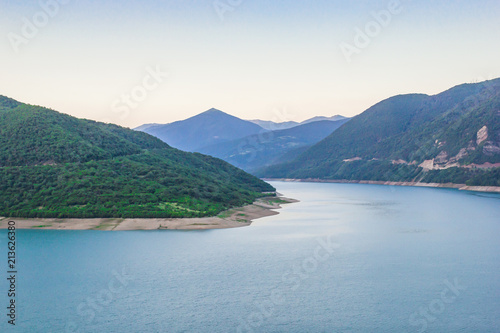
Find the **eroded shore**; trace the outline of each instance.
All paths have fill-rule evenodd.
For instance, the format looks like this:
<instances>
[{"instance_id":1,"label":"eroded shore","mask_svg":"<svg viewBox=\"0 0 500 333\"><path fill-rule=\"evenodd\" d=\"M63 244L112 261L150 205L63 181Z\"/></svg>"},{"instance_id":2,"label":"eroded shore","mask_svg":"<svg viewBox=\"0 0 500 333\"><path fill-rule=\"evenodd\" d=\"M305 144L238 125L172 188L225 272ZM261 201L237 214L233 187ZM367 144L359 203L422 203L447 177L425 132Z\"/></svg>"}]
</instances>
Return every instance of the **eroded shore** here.
<instances>
[{"instance_id":1,"label":"eroded shore","mask_svg":"<svg viewBox=\"0 0 500 333\"><path fill-rule=\"evenodd\" d=\"M253 204L238 208L231 209L213 217L193 218L152 219L140 218L132 219L110 218L80 219L67 219L45 218L41 219L21 218L12 218L0 217L0 229L6 229L8 226L8 221L12 220L16 222L16 228L21 229L46 229L69 230L95 230L114 231L137 230L192 230L217 229L241 227L250 225L255 219L279 214L275 209L280 209L282 204L298 202L297 200L283 197L264 197L256 200Z\"/></svg>"},{"instance_id":2,"label":"eroded shore","mask_svg":"<svg viewBox=\"0 0 500 333\"><path fill-rule=\"evenodd\" d=\"M309 182L332 183L339 183L362 184L387 185L396 186L409 186L422 187L445 188L453 188L461 190L484 192L500 193L500 186L468 186L464 184L444 183L431 183L409 182L374 181L338 180L328 180L312 178L306 179L294 179L282 178L278 179L272 178L264 178L265 181L275 181L298 182Z\"/></svg>"}]
</instances>

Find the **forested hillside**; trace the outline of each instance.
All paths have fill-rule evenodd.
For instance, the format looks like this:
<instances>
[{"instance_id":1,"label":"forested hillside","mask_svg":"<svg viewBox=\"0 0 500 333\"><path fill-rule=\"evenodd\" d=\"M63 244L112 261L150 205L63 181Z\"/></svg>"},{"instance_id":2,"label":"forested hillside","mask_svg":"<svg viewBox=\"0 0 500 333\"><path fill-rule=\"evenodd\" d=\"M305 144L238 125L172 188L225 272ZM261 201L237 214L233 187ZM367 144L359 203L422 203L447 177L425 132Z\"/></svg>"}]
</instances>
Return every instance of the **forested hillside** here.
<instances>
[{"instance_id":1,"label":"forested hillside","mask_svg":"<svg viewBox=\"0 0 500 333\"><path fill-rule=\"evenodd\" d=\"M498 168L500 161L500 79L474 84L464 84L434 96L416 94L395 96L379 103L354 118L331 135L306 151L291 162L267 168L258 172L259 176L278 178L309 178L357 180L444 182L465 183L472 185L500 185Z\"/></svg>"},{"instance_id":2,"label":"forested hillside","mask_svg":"<svg viewBox=\"0 0 500 333\"><path fill-rule=\"evenodd\" d=\"M41 107L24 104L0 95L0 212L0 216L19 217L191 217L214 215L228 208L251 203L265 191L275 191L272 186L221 160L199 154L186 153L170 147L160 140L145 133L135 131L114 125L79 119Z\"/></svg>"}]
</instances>

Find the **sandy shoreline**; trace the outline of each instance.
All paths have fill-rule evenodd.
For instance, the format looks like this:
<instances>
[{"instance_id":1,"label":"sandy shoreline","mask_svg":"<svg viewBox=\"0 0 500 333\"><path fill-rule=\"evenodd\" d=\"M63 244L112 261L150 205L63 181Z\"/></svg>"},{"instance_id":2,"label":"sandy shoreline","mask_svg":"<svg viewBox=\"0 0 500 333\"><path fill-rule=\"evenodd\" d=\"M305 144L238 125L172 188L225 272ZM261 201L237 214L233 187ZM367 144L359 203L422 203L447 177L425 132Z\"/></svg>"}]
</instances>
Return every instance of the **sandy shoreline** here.
<instances>
[{"instance_id":1,"label":"sandy shoreline","mask_svg":"<svg viewBox=\"0 0 500 333\"><path fill-rule=\"evenodd\" d=\"M464 184L444 183L431 183L409 182L402 182L380 181L361 181L339 180L329 180L310 178L312 179L290 179L284 178L278 179L264 178L265 181L275 181L298 182L310 182L333 183L341 183L364 184L384 185L401 186L430 187L437 188L455 188L461 190L474 191L485 192L500 193L500 186L468 186Z\"/></svg>"},{"instance_id":2,"label":"sandy shoreline","mask_svg":"<svg viewBox=\"0 0 500 333\"><path fill-rule=\"evenodd\" d=\"M280 214L274 210L281 208L281 204L298 202L297 200L281 197L264 197L256 200L253 204L238 208L231 209L221 213L217 216L213 217L194 218L150 219L131 219L109 218L83 219L64 219L48 218L44 219L14 218L10 218L0 217L0 229L6 229L8 226L8 221L15 221L16 228L21 229L46 229L69 230L93 230L114 231L137 230L194 230L217 229L241 227L250 225L255 219Z\"/></svg>"}]
</instances>

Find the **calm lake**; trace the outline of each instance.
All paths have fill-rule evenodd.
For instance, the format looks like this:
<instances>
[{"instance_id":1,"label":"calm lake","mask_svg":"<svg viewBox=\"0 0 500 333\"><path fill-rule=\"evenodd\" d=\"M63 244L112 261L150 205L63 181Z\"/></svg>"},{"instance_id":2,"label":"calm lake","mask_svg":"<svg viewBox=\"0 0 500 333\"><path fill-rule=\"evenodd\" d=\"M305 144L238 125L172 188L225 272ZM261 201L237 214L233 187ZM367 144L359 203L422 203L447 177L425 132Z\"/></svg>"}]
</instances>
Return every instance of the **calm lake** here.
<instances>
[{"instance_id":1,"label":"calm lake","mask_svg":"<svg viewBox=\"0 0 500 333\"><path fill-rule=\"evenodd\" d=\"M82 231L18 230L17 322L15 329L7 324L7 231L0 231L0 246L2 250L1 315L0 332L27 332L398 332L500 332L500 195L443 189L347 184L298 183L271 182L281 194L302 201L284 206L279 215L256 220L250 227L203 231L126 231L122 232Z\"/></svg>"}]
</instances>

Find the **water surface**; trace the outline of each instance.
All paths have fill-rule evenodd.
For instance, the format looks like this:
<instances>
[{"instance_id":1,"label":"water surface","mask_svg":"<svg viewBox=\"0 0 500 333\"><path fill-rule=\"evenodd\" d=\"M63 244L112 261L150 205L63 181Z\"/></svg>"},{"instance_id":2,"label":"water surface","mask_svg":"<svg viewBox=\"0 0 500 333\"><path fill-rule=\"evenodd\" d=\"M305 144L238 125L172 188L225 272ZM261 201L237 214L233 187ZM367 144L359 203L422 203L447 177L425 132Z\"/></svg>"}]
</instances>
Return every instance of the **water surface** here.
<instances>
[{"instance_id":1,"label":"water surface","mask_svg":"<svg viewBox=\"0 0 500 333\"><path fill-rule=\"evenodd\" d=\"M500 326L500 195L455 190L371 185L272 182L278 191L301 202L284 206L279 215L260 219L247 228L200 231L126 231L120 232L84 231L18 230L18 321L15 330L8 326L4 314L0 330L26 332L347 332L499 332ZM0 246L6 262L6 230L0 234ZM6 293L2 291L2 309L7 305ZM6 281L2 278L1 289L7 291Z\"/></svg>"}]
</instances>

